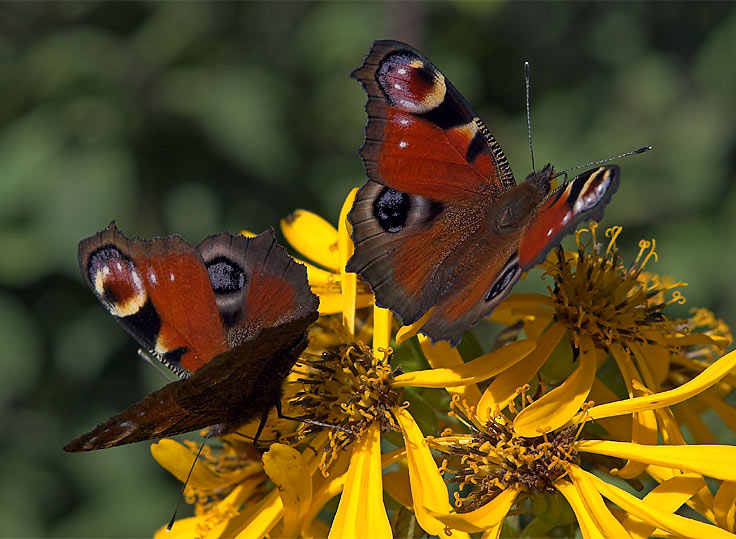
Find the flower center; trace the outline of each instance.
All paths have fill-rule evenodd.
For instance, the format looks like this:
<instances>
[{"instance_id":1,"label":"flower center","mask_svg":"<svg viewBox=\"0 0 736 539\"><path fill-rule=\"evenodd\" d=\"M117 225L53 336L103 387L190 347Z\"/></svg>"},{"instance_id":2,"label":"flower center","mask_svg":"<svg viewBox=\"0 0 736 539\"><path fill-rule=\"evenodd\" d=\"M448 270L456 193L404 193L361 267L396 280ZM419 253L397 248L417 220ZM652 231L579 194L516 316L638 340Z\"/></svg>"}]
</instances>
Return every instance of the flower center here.
<instances>
[{"instance_id":1,"label":"flower center","mask_svg":"<svg viewBox=\"0 0 736 539\"><path fill-rule=\"evenodd\" d=\"M305 355L299 362L297 383L302 383L303 389L297 392L289 404L303 411L300 416L340 427L350 432L335 429L328 431L329 441L319 467L325 471L336 457L339 450L346 447L362 435L363 431L375 421L380 422L382 433L399 429L391 410L397 406L398 393L392 388L391 350L385 352L383 358L374 357L371 348L360 343L342 344L336 351L327 351L318 356ZM308 436L321 428L305 423L302 433Z\"/></svg>"},{"instance_id":2,"label":"flower center","mask_svg":"<svg viewBox=\"0 0 736 539\"><path fill-rule=\"evenodd\" d=\"M442 463L441 471L451 474L447 482L458 483L460 492L455 493L455 505L460 513L468 512L483 506L509 487L520 487L530 495L556 491L553 482L565 474L567 464L574 461L578 455L574 445L579 433L579 427L574 426L534 438L517 437L510 428L511 422L501 415L483 424L471 426L472 434L454 435L449 428L439 438L427 437L429 446L449 455ZM453 401L454 415L472 417L457 401ZM465 496L460 493L467 487L472 488Z\"/></svg>"},{"instance_id":3,"label":"flower center","mask_svg":"<svg viewBox=\"0 0 736 539\"><path fill-rule=\"evenodd\" d=\"M580 229L576 235L578 248L577 257L572 260L567 259L558 252L556 261L550 260L545 264L546 273L553 277L556 286L549 292L555 303L556 320L566 323L574 345L578 347L581 334L589 334L600 348L604 348L614 342L624 345L657 341L657 335L671 334L674 330L671 323L662 312L663 307L673 303L684 303L684 298L677 289L672 293L669 299L665 297L668 292L685 284L644 272L644 267L651 258L656 259L655 242L642 240L639 244L640 250L635 260L629 267L625 267L616 245L616 240L621 231L621 227L606 229L605 236L610 239L604 253L601 245L597 243L595 223L591 223L590 229ZM591 241L585 244L581 240L582 232L590 231Z\"/></svg>"}]
</instances>

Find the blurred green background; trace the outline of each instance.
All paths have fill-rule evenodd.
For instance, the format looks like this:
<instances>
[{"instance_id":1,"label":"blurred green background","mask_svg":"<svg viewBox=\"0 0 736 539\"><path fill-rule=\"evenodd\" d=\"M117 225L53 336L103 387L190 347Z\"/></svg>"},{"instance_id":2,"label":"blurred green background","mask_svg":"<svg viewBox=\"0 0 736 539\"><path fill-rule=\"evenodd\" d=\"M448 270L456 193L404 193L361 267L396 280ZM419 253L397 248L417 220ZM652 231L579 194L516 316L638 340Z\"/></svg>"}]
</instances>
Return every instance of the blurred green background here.
<instances>
[{"instance_id":1,"label":"blurred green background","mask_svg":"<svg viewBox=\"0 0 736 539\"><path fill-rule=\"evenodd\" d=\"M632 254L640 237L656 237L660 261L647 268L688 281L687 304L708 306L732 324L736 321L736 97L736 5L725 3L605 3L302 3L0 3L0 405L0 478L0 536L147 536L170 517L179 485L153 462L146 443L76 456L61 452L64 443L162 384L159 375L135 357L136 344L101 307L78 275L76 243L116 220L125 234L146 236L179 233L194 243L221 229L262 231L297 207L316 211L334 222L345 194L365 178L357 150L362 142L365 97L358 83L348 77L376 38L402 39L421 49L466 96L500 142L520 182L529 171L522 70L525 59L532 65L532 115L535 155L540 165L550 160L561 169L651 144L655 151L623 160L621 186L606 212L605 224L624 224L620 245Z\"/></svg>"}]
</instances>

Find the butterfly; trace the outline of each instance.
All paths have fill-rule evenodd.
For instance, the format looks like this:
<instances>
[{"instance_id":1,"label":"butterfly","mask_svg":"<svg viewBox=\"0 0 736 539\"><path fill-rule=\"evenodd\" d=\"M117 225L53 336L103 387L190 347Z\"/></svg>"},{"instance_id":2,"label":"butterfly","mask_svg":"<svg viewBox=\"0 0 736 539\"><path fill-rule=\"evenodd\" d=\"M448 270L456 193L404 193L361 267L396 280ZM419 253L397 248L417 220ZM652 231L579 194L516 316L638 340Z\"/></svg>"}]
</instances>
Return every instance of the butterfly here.
<instances>
[{"instance_id":1,"label":"butterfly","mask_svg":"<svg viewBox=\"0 0 736 539\"><path fill-rule=\"evenodd\" d=\"M361 83L368 96L365 142L359 151L369 180L359 189L348 216L355 250L345 269L358 274L371 286L377 305L392 310L408 325L425 317L421 331L434 342L445 340L456 346L467 329L490 314L509 293L524 272L545 259L548 252L583 219L599 220L619 182L619 167L612 165L593 168L551 191L555 173L550 163L518 185L501 147L461 94L427 58L410 46L397 41L376 41L361 66L350 75Z\"/></svg>"},{"instance_id":2,"label":"butterfly","mask_svg":"<svg viewBox=\"0 0 736 539\"><path fill-rule=\"evenodd\" d=\"M79 244L79 263L83 276L97 297L118 322L151 354L182 378L159 389L65 446L65 451L78 452L105 448L208 428L207 437L224 435L260 416L263 420L272 408L280 403L283 382L306 345L308 326L317 319L318 298L309 289L305 266L294 261L276 241L272 229L252 238L222 233L208 237L195 247L176 235L149 240L126 238L113 222L105 229Z\"/></svg>"}]
</instances>

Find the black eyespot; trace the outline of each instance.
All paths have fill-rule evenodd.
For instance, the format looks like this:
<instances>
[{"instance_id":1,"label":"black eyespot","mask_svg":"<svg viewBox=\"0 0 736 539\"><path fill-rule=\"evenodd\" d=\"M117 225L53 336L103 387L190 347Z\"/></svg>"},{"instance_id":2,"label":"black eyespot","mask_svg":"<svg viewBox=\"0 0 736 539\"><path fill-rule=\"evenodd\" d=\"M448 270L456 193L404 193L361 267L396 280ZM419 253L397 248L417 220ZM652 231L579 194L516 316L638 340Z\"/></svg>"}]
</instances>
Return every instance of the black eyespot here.
<instances>
[{"instance_id":1,"label":"black eyespot","mask_svg":"<svg viewBox=\"0 0 736 539\"><path fill-rule=\"evenodd\" d=\"M505 290L513 280L519 268L518 264L515 263L506 268L502 276L498 279L489 292L485 297L485 301L490 301Z\"/></svg>"},{"instance_id":2,"label":"black eyespot","mask_svg":"<svg viewBox=\"0 0 736 539\"><path fill-rule=\"evenodd\" d=\"M242 290L245 283L245 275L243 269L225 257L217 257L207 264L207 269L213 290L217 294L228 294Z\"/></svg>"},{"instance_id":3,"label":"black eyespot","mask_svg":"<svg viewBox=\"0 0 736 539\"><path fill-rule=\"evenodd\" d=\"M407 220L410 207L410 199L407 194L387 187L384 187L375 200L373 205L374 215L378 220L381 227L387 232L394 233L401 231L405 225Z\"/></svg>"}]
</instances>

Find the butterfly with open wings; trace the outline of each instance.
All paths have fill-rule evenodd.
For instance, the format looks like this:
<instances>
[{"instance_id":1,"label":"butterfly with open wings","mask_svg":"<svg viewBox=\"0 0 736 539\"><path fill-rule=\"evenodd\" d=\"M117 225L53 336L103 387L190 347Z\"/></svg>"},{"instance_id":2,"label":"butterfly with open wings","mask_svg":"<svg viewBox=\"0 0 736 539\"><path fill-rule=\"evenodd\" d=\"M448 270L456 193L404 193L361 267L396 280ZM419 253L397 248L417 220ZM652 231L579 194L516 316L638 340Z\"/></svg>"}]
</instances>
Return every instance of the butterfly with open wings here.
<instances>
[{"instance_id":1,"label":"butterfly with open wings","mask_svg":"<svg viewBox=\"0 0 736 539\"><path fill-rule=\"evenodd\" d=\"M208 237L195 247L176 235L148 240L126 238L112 222L106 229L79 243L79 262L84 278L98 298L115 318L142 346L183 379L170 383L66 445L64 449L73 452L94 450L209 428L208 436L222 436L259 417L263 418L280 402L283 382L306 345L308 326L317 319L318 298L309 289L305 266L294 261L276 241L272 230L251 238L223 233Z\"/></svg>"},{"instance_id":2,"label":"butterfly with open wings","mask_svg":"<svg viewBox=\"0 0 736 539\"><path fill-rule=\"evenodd\" d=\"M551 164L529 175L524 182L517 185L507 160L497 141L458 91L429 60L413 47L397 41L376 41L360 67L352 73L367 92L365 142L360 151L369 180L359 190L348 216L355 249L345 269L358 274L371 286L377 305L394 311L406 325L425 318L421 331L434 342L446 339L456 346L466 330L491 313L508 294L523 273L543 260L548 252L583 219L599 220L619 182L619 169L616 165L600 166L586 171L560 187L550 190L555 175Z\"/></svg>"}]
</instances>

